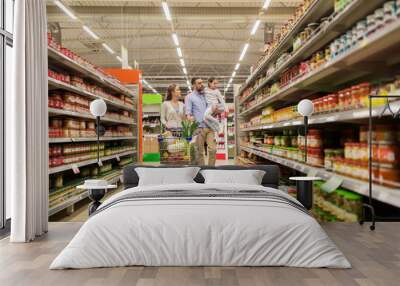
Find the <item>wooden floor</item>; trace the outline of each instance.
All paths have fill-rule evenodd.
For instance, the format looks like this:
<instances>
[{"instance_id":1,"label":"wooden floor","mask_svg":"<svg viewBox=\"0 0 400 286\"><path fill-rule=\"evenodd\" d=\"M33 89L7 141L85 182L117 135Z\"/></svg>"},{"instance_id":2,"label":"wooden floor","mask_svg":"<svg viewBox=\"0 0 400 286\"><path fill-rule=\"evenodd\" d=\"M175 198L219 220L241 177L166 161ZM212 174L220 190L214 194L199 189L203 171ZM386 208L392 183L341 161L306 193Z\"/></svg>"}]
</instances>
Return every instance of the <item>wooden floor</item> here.
<instances>
[{"instance_id":1,"label":"wooden floor","mask_svg":"<svg viewBox=\"0 0 400 286\"><path fill-rule=\"evenodd\" d=\"M215 285L237 286L286 285L347 285L380 285L385 286L400 285L400 223L379 223L375 232L370 232L367 226L362 227L356 224L334 223L329 223L322 225L330 236L344 253L353 265L353 269L348 270L326 269L307 269L276 267L135 267L81 270L48 270L49 264L75 234L82 224L78 222L59 222L50 224L50 230L47 235L30 244L10 244L7 239L0 240L0 286L7 286L27 285L32 286L41 285L67 286L84 285L127 285L146 286Z\"/></svg>"}]
</instances>

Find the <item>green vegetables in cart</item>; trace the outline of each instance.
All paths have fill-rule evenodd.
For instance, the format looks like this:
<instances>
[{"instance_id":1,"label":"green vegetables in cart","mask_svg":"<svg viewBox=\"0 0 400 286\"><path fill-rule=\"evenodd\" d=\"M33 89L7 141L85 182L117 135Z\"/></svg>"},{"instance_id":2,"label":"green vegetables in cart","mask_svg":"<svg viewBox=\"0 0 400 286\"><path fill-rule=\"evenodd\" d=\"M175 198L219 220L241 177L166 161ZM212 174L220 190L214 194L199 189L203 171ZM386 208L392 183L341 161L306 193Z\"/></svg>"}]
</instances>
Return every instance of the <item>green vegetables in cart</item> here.
<instances>
[{"instance_id":1,"label":"green vegetables in cart","mask_svg":"<svg viewBox=\"0 0 400 286\"><path fill-rule=\"evenodd\" d=\"M187 138L192 138L194 132L197 128L198 126L197 122L192 122L187 120L183 120L185 121L182 121L182 132L183 138L189 139Z\"/></svg>"}]
</instances>

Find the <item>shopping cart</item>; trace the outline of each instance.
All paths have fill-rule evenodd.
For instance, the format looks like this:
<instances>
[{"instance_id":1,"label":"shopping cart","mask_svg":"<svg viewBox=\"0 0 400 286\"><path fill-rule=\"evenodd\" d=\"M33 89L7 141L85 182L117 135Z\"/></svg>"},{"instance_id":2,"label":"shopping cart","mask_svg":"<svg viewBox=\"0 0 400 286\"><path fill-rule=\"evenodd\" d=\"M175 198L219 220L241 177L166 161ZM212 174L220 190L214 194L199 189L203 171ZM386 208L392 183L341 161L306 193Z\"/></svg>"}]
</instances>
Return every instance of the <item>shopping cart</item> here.
<instances>
[{"instance_id":1,"label":"shopping cart","mask_svg":"<svg viewBox=\"0 0 400 286\"><path fill-rule=\"evenodd\" d=\"M191 138L184 138L183 133L181 129L170 129L159 136L160 154L160 164L177 165L188 165L193 164L194 154L194 145L191 141Z\"/></svg>"}]
</instances>

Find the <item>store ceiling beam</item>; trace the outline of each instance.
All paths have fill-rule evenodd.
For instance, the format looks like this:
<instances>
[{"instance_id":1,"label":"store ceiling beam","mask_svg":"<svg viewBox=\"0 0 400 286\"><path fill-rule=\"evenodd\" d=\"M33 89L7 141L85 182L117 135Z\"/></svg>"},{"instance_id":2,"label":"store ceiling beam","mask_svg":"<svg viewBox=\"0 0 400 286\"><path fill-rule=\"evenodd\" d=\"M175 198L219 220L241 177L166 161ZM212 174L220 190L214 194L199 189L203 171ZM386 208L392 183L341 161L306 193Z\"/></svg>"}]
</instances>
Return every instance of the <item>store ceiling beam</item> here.
<instances>
[{"instance_id":1,"label":"store ceiling beam","mask_svg":"<svg viewBox=\"0 0 400 286\"><path fill-rule=\"evenodd\" d=\"M135 34L105 35L101 37L104 40L123 40L136 39L138 40L146 38L157 38L166 37L170 38L170 34L162 33L157 33L149 35L136 33ZM241 43L245 42L248 39L244 37L237 37L235 38L231 37L207 35L189 35L181 34L179 38L186 39L201 40L224 41L234 42ZM81 36L71 38L63 37L63 43L77 42L88 43L93 43L93 40L87 37L83 34L79 35ZM251 42L256 43L264 43L264 40L257 40L255 39Z\"/></svg>"},{"instance_id":2,"label":"store ceiling beam","mask_svg":"<svg viewBox=\"0 0 400 286\"><path fill-rule=\"evenodd\" d=\"M110 31L128 31L132 34L141 34L146 35L146 32L155 32L168 31L170 34L170 27L161 26L157 27L148 27L150 26L137 27L115 26L119 23L113 23L104 27L93 23L91 27L94 29L106 29ZM232 25L224 27L222 26L216 26L212 24L208 25L205 25L201 27L197 26L183 25L177 25L174 30L178 32L183 31L187 31L191 32L196 31L201 31L212 32L212 28L219 31L240 31L249 34L249 27L241 25ZM81 25L77 25L73 23L69 22L64 22L62 28L63 31L74 32L82 29ZM283 22L278 22L283 24L288 21L281 21Z\"/></svg>"},{"instance_id":3,"label":"store ceiling beam","mask_svg":"<svg viewBox=\"0 0 400 286\"><path fill-rule=\"evenodd\" d=\"M185 48L185 52L186 54L191 53L189 54L200 53L205 53L228 54L236 54L238 53L237 49L221 48L204 48L198 47L200 48ZM160 48L146 48L145 52L148 53L172 52L175 52L172 47L167 47L163 48L159 47ZM82 56L93 55L94 52L90 50L86 49L75 49L76 53ZM132 49L128 49L128 52L133 54L138 53L138 52L143 53L142 48L130 48ZM247 54L250 55L260 56L261 52L253 51L252 51ZM103 49L100 49L101 53L105 53Z\"/></svg>"},{"instance_id":4,"label":"store ceiling beam","mask_svg":"<svg viewBox=\"0 0 400 286\"><path fill-rule=\"evenodd\" d=\"M155 7L137 7L111 6L107 7L101 6L69 6L82 20L86 17L98 18L117 17L122 21L127 18L146 17L140 20L148 21L147 17L154 16L157 16L159 22L162 11L159 6ZM197 7L194 9L191 7L174 7L173 12L174 16L179 18L179 21L186 19L196 19L200 17L204 18L215 17L241 17L242 19L247 17L256 18L259 13L260 7L214 7L211 9L207 7ZM275 16L284 17L290 17L295 12L295 8L291 7L271 7L262 18L267 19ZM65 17L56 6L47 6L47 13L50 20L55 15L61 15Z\"/></svg>"},{"instance_id":5,"label":"store ceiling beam","mask_svg":"<svg viewBox=\"0 0 400 286\"><path fill-rule=\"evenodd\" d=\"M244 0L221 0L217 1L205 0L168 0L169 6L174 8L183 6L190 7L231 7L256 7L260 8L262 1L258 0L242 1ZM110 0L97 0L93 3L97 6L104 6L108 7L113 6L137 7L160 6L159 1L131 0L119 0L110 2ZM272 2L270 7L296 7L304 1L302 0L277 0ZM94 1L76 0L65 0L66 3L71 6L77 6L88 5L88 3L92 4ZM48 4L53 5L52 1L48 1Z\"/></svg>"}]
</instances>

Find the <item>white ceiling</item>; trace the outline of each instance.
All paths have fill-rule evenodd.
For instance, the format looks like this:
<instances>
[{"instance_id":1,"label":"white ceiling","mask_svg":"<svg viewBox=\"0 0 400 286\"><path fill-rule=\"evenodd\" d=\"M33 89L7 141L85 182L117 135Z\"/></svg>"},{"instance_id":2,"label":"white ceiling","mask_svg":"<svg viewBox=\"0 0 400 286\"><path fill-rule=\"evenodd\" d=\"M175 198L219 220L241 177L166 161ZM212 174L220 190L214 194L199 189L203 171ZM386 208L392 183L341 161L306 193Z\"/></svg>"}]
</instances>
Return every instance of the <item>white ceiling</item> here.
<instances>
[{"instance_id":1,"label":"white ceiling","mask_svg":"<svg viewBox=\"0 0 400 286\"><path fill-rule=\"evenodd\" d=\"M165 18L161 5L161 1L114 1L104 0L90 1L68 0L63 1L83 23L90 27L101 39L97 41L87 35L82 29L82 23L73 20L64 14L52 1L48 0L48 23L56 22L61 26L62 40L63 45L100 66L116 67L121 65L115 57L102 48L101 43L105 42L119 53L121 45L127 47L129 54L129 62L133 66L135 59L143 71L143 77L162 94L169 83L179 83L186 92L185 77L180 66L175 46L171 37L171 25ZM187 67L189 78L196 75L206 78L210 76L219 76L223 87L229 79L236 64L244 44L249 38L252 27L257 18L264 1L225 0L221 1L197 0L168 0L172 16L174 28L178 35ZM263 23L275 25L276 32L286 22L293 13L296 6L304 0L281 1L272 0L271 6L265 15L259 16ZM249 74L250 66L256 62L261 55L264 44L264 27L262 23L256 35L252 38L248 52L233 83L242 83Z\"/></svg>"}]
</instances>

